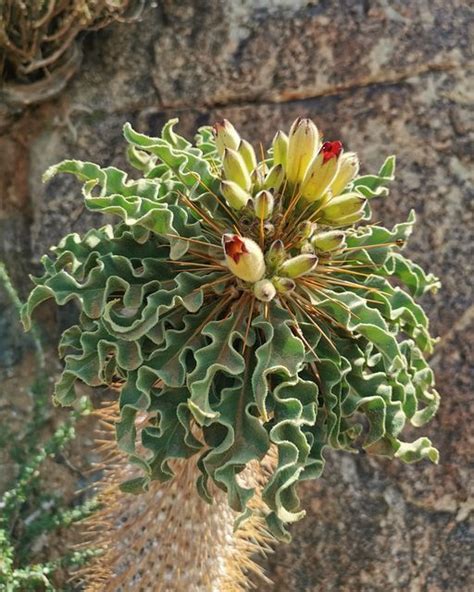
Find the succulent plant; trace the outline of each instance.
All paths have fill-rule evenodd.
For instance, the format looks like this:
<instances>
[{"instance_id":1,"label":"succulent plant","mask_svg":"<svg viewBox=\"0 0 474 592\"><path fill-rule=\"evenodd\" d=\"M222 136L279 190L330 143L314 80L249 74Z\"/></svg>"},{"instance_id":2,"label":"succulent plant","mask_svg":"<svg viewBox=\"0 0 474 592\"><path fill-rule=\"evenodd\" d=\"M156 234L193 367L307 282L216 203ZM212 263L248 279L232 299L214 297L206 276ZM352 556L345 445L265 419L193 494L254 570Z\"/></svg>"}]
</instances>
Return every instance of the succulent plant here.
<instances>
[{"instance_id":1,"label":"succulent plant","mask_svg":"<svg viewBox=\"0 0 474 592\"><path fill-rule=\"evenodd\" d=\"M267 525L276 537L288 538L285 525L303 517L296 489L299 482L322 475L325 447L388 456L411 462L426 458L436 463L439 455L426 436L409 443L400 439L405 423L420 427L434 415L439 403L432 372L424 356L433 350L427 317L415 298L439 287L439 281L401 253L415 222L414 213L390 230L371 222L370 200L386 198L396 160L389 156L377 174L359 176L358 156L344 150L340 141L323 141L313 121L298 118L287 135L278 131L268 152L254 150L227 120L198 130L195 146L174 131L175 119L165 124L160 137L146 136L125 125L129 163L140 172L134 180L118 169L70 159L48 169L44 179L69 172L82 181L87 209L117 216L118 223L65 237L42 262L45 269L22 312L26 328L36 306L52 297L60 306L73 299L80 304L79 322L65 331L58 348L66 366L56 388L56 402L66 406L74 401L77 380L91 386L112 385L120 388L120 420L116 426L117 445L142 472L122 485L124 491L141 492L153 481L173 479L170 459L196 457L200 473L196 486L200 495L211 502L214 485L226 492L229 505L246 518L254 491L238 478L246 466L265 457L271 448L277 451L277 463L262 492Z\"/></svg>"}]
</instances>

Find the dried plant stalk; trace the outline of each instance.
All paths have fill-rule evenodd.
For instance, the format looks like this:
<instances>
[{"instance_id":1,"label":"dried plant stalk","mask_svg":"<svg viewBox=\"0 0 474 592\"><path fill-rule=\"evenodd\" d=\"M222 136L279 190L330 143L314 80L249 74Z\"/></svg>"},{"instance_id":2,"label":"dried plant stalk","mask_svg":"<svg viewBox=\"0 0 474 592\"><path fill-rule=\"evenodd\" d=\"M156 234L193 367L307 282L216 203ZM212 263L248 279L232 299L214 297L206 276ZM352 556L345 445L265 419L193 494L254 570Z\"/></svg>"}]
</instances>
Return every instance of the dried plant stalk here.
<instances>
[{"instance_id":1,"label":"dried plant stalk","mask_svg":"<svg viewBox=\"0 0 474 592\"><path fill-rule=\"evenodd\" d=\"M77 69L80 63L80 52L78 42L83 31L100 29L117 20L127 20L138 17L144 3L140 0L40 0L32 2L24 2L17 0L4 0L0 5L0 79L3 83L3 92L5 101L11 104L27 104L46 99L60 91Z\"/></svg>"}]
</instances>

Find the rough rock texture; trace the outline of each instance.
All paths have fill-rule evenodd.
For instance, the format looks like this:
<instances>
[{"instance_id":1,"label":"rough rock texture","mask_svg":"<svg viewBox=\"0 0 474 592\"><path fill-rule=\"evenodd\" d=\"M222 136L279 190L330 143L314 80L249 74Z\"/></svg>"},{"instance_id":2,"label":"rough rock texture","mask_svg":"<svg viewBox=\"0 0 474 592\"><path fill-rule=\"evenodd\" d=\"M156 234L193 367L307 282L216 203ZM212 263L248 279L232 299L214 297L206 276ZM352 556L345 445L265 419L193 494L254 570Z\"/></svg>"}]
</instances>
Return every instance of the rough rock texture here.
<instances>
[{"instance_id":1,"label":"rough rock texture","mask_svg":"<svg viewBox=\"0 0 474 592\"><path fill-rule=\"evenodd\" d=\"M469 86L469 26L473 21L467 0L349 0L308 2L285 0L162 0L157 8L150 5L142 24L114 26L85 39L83 69L59 99L12 118L0 139L0 258L6 261L23 293L27 290L26 276L45 249L68 231L82 232L90 223L101 223L83 210L77 184L62 176L43 187L39 180L46 167L66 156L124 165L121 126L126 119L144 131L153 132L169 117L178 115L185 133L225 115L252 139L268 143L276 127L287 127L298 114L313 117L329 139L341 138L349 149L358 151L366 171L376 168L388 153L398 154L398 178L389 202L377 204L377 217L390 224L405 218L411 207L417 210L419 224L409 248L414 258L442 277L443 289L438 296L425 299L435 332L443 338L432 360L445 401L427 432L441 450L441 466L409 466L342 454L330 454L324 478L300 488L308 516L293 528L294 543L279 547L267 564L276 591L356 591L463 592L474 589L474 577L470 569L474 533L469 530L469 513L474 506L469 484L472 477L469 454L474 441L469 416L474 407L470 389L474 314L472 303L473 258L469 246L472 240L472 110L473 90ZM0 296L0 365L11 365L21 352Z\"/></svg>"}]
</instances>

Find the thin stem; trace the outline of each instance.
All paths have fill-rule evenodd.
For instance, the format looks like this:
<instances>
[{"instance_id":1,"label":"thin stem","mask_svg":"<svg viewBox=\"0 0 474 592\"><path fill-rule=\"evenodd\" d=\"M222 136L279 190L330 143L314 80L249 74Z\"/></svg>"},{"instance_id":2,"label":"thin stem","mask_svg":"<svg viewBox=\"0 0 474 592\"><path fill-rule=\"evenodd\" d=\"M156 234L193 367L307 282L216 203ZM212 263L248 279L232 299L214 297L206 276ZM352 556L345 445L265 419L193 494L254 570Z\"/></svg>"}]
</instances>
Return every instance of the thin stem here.
<instances>
[{"instance_id":1,"label":"thin stem","mask_svg":"<svg viewBox=\"0 0 474 592\"><path fill-rule=\"evenodd\" d=\"M313 348L305 338L300 326L298 320L291 310L288 302L284 297L281 301L283 305L288 312L292 318L295 324L294 326L299 338L300 338L317 359L320 359Z\"/></svg>"},{"instance_id":2,"label":"thin stem","mask_svg":"<svg viewBox=\"0 0 474 592\"><path fill-rule=\"evenodd\" d=\"M203 241L201 241L197 239L185 237L179 235L167 233L166 232L165 236L175 238L189 242L195 244L201 245L207 247L211 247L219 249L222 249L222 246L220 244L216 244L210 243Z\"/></svg>"},{"instance_id":3,"label":"thin stem","mask_svg":"<svg viewBox=\"0 0 474 592\"><path fill-rule=\"evenodd\" d=\"M218 202L223 208L229 216L234 222L234 223L238 225L238 220L233 213L229 208L226 203L223 202L218 195L209 188L204 182L198 174L192 171L191 175L198 179L200 184L205 188L207 192L211 194Z\"/></svg>"},{"instance_id":4,"label":"thin stem","mask_svg":"<svg viewBox=\"0 0 474 592\"><path fill-rule=\"evenodd\" d=\"M248 321L245 333L243 347L243 352L241 353L245 353L246 348L247 344L247 341L250 329L252 318L254 308L256 299L255 296L252 296L251 305L248 318Z\"/></svg>"},{"instance_id":5,"label":"thin stem","mask_svg":"<svg viewBox=\"0 0 474 592\"><path fill-rule=\"evenodd\" d=\"M213 221L195 204L187 198L188 197L178 190L178 194L185 204L198 214L202 219L206 221L208 225L212 228L220 235L224 234L224 229L217 224Z\"/></svg>"}]
</instances>

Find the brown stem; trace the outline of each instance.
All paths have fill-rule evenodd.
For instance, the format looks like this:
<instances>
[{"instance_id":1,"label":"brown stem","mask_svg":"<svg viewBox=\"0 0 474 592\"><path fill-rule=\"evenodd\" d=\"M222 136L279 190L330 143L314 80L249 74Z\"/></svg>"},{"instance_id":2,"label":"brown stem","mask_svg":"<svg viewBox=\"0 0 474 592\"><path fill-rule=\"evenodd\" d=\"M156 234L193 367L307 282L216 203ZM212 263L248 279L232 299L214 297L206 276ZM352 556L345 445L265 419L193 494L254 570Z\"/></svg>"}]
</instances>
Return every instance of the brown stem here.
<instances>
[{"instance_id":1,"label":"brown stem","mask_svg":"<svg viewBox=\"0 0 474 592\"><path fill-rule=\"evenodd\" d=\"M266 530L263 515L265 506L261 498L261 490L275 461L273 450L263 461L251 463L240 475L242 485L256 488L256 494L250 504L255 514L234 532L233 527L236 514L228 505L225 494L216 488L213 492L214 501L211 505L200 498L196 490L196 480L200 473L195 459L175 461L172 465L176 477L164 484L154 481L147 492L136 496L119 491L119 483L133 475L133 470L125 457L119 453L103 467L105 475L100 484L99 498L103 508L86 520L83 526L83 546L92 545L103 549L103 553L83 568L76 578L84 582L86 592L132 592L142 590L152 590L156 592L181 592L186 590L205 592L241 592L250 588L249 574L254 573L268 583L261 569L254 561L255 556L271 551L272 537ZM117 416L117 406L103 408L99 413L104 431L101 446L107 446L113 439L113 424Z\"/></svg>"}]
</instances>

